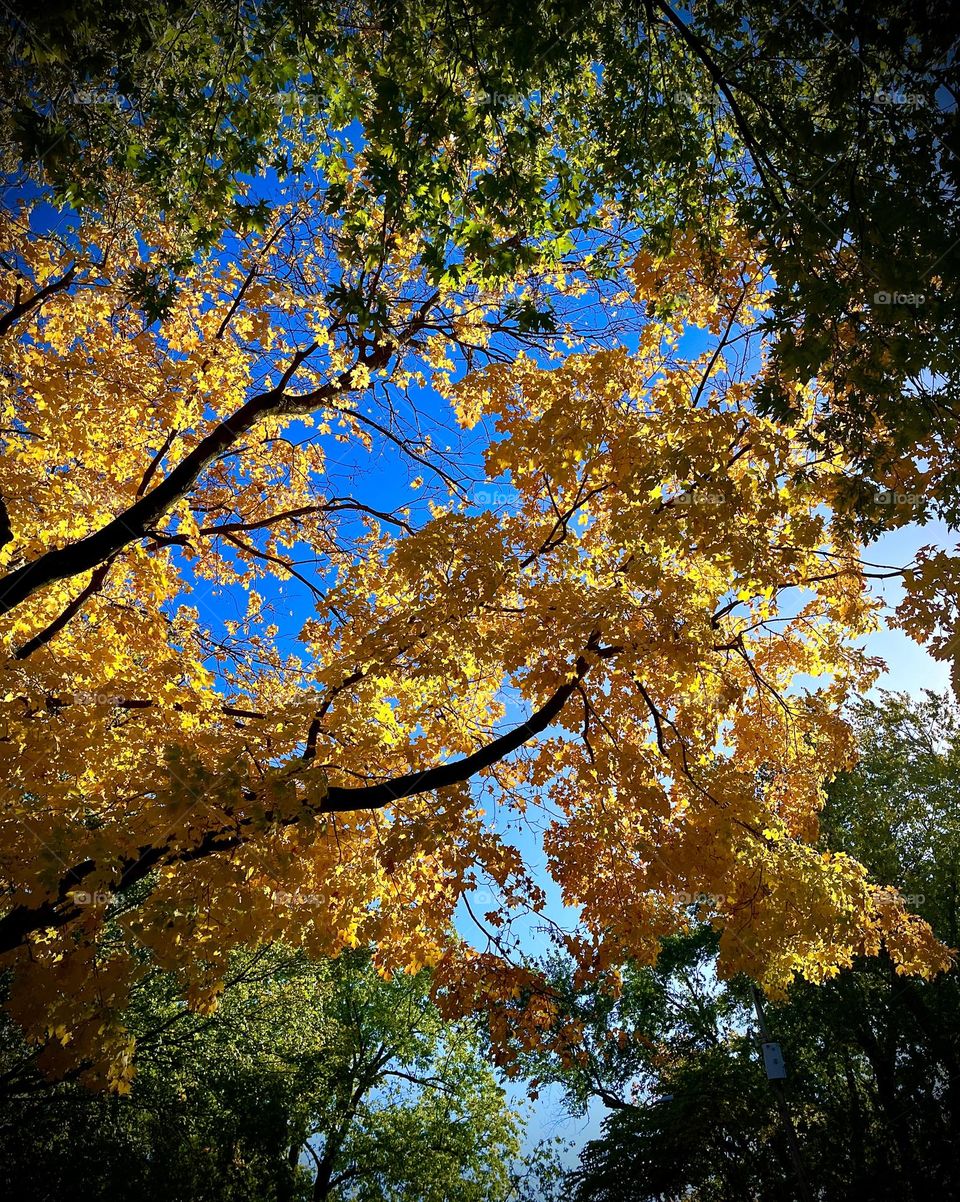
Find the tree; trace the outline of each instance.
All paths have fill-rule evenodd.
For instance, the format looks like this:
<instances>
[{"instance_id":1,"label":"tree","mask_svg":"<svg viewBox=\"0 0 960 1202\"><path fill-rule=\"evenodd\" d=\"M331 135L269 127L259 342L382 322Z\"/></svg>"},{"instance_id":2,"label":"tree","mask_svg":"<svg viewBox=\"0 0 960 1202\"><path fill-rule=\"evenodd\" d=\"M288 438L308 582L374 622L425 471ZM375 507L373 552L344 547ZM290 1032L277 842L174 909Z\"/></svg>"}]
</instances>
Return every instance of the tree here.
<instances>
[{"instance_id":1,"label":"tree","mask_svg":"<svg viewBox=\"0 0 960 1202\"><path fill-rule=\"evenodd\" d=\"M224 225L264 220L270 190L244 195L244 177L337 161L343 146L364 147L371 167L354 199L412 213L439 266L478 246L510 261L547 227L559 236L582 223L600 201L619 201L639 218L650 252L669 257L676 236L692 235L716 251L725 199L756 239L772 284L770 325L778 333L758 393L763 407L789 425L796 415L794 384L821 381L817 442L841 446L855 470L834 499L871 531L936 511L956 522L957 41L949 7L935 0L907 8L896 0L870 5L729 0L708 5L607 4L595 12L563 0L542 0L532 22L527 6L429 3L325 5L274 0L260 5L126 6L87 0L80 4L7 7L5 123L12 164L42 162L60 196L81 204L100 202L118 173L148 190L158 206L189 230L189 244L210 245ZM331 176L332 206L347 199Z\"/></svg>"},{"instance_id":2,"label":"tree","mask_svg":"<svg viewBox=\"0 0 960 1202\"><path fill-rule=\"evenodd\" d=\"M15 4L4 9L4 113L0 130L11 173L41 171L58 201L90 212L135 186L155 215L164 214L176 236L167 256L175 266L213 245L225 228L262 229L275 199L270 181L320 171L330 214L362 214L370 204L426 236L437 274L466 251L495 259L501 267L523 260L526 240L577 227L592 206L590 151L577 128L578 107L591 85L576 44L575 7L565 3L545 12L533 33L519 5L491 11L481 2L457 11L433 2L331 4L273 0L266 4L228 3L126 5L83 0L47 8ZM360 153L367 167L345 189L343 165ZM532 106L517 102L537 91Z\"/></svg>"},{"instance_id":3,"label":"tree","mask_svg":"<svg viewBox=\"0 0 960 1202\"><path fill-rule=\"evenodd\" d=\"M857 546L824 509L841 467L752 409L751 353L736 353L760 317L760 274L751 244L728 218L725 259L704 264L692 240L668 283L684 299L675 316L643 321L642 306L665 290L662 272L643 253L597 279L589 247L542 245L538 268L492 275L485 258L435 282L422 241L372 209L360 223L327 224L308 187L287 198L265 234L229 237L183 272L161 319L144 316L134 285L171 235L133 206L53 232L25 208L7 223L20 278L6 298L3 495L10 529L2 553L5 805L0 841L8 910L0 922L0 944L15 972L9 1008L46 1046L50 1072L84 1061L115 1081L130 1056L119 1015L144 965L125 948L102 943L108 917L159 964L201 985L224 971L231 948L270 939L292 942L319 958L362 943L390 970L437 964L436 989L448 1007L523 1002L530 976L509 963L509 922L482 955L449 935L455 908L481 880L500 893L489 924L544 903L505 825L541 813L550 872L582 919L570 945L586 968L655 955L661 936L686 926L685 893L713 894L726 970L744 968L777 989L799 971L817 978L885 940L902 971L930 972L947 960L927 928L870 883L855 860L812 847L824 781L848 763L852 745L838 706L875 668L855 643L874 621ZM579 297L595 291L612 314L601 349L580 349ZM552 1018L539 1000L518 1015L532 1039ZM480 475L511 489L508 511L491 506ZM283 899L301 889L321 899L308 920ZM680 351L685 321L706 331L703 351ZM533 320L543 293L563 320L554 330ZM363 488L371 463L390 481L381 491ZM507 817L485 819L485 794Z\"/></svg>"},{"instance_id":4,"label":"tree","mask_svg":"<svg viewBox=\"0 0 960 1202\"><path fill-rule=\"evenodd\" d=\"M320 966L277 946L235 955L219 1004L197 1011L183 1008L174 979L153 971L135 992L127 1020L141 1047L137 1076L123 1097L92 1095L71 1081L51 1087L33 1072L34 1054L8 1029L3 1068L2 1139L7 1176L37 1200L70 1195L83 1200L122 1194L144 1199L366 1200L370 1199L491 1201L511 1197L511 1163L517 1152L518 1119L509 1109L469 1025L444 1023L428 999L428 973L382 981L360 952Z\"/></svg>"},{"instance_id":5,"label":"tree","mask_svg":"<svg viewBox=\"0 0 960 1202\"><path fill-rule=\"evenodd\" d=\"M587 983L576 984L573 967L556 960L550 969L566 1020L578 1031L564 1049L527 1054L525 1070L564 1087L569 1107L580 1112L595 1097L610 1109L601 1138L588 1144L570 1184L582 1202L624 1197L655 1198L781 1198L794 1173L780 1116L760 1064L751 996L743 979L716 980L716 935L703 925L686 937L667 941L656 968L630 969L618 1000ZM790 1104L813 1194L820 1199L956 1197L959 1187L956 1163L960 997L956 969L929 983L903 979L883 956L859 960L818 986L795 982L785 1002L768 1008L768 1022L786 1055ZM856 769L834 782L824 814L822 844L845 850L898 886L941 936L950 938L956 918L958 712L954 701L930 693L917 702L889 693L880 702L857 705L856 722L862 757Z\"/></svg>"},{"instance_id":6,"label":"tree","mask_svg":"<svg viewBox=\"0 0 960 1202\"><path fill-rule=\"evenodd\" d=\"M680 209L681 218L696 230L717 192L735 198L738 214L757 241L772 278L770 325L777 333L757 400L763 410L789 421L796 382L819 381L821 405L813 437L826 448L842 445L852 467L834 502L856 515L868 531L939 513L954 524L958 513L956 442L958 228L957 31L945 7L935 2L906 7L895 0L868 5L742 2L681 5L655 0L630 24L612 15L602 57L606 68L595 124L613 178L624 179L634 203L643 211L645 191L645 141L657 128L657 108L673 116L673 132L658 139L656 153L669 163L686 160L696 201ZM668 219L661 234L662 253L668 253L674 230Z\"/></svg>"},{"instance_id":7,"label":"tree","mask_svg":"<svg viewBox=\"0 0 960 1202\"><path fill-rule=\"evenodd\" d=\"M543 0L531 22L527 6L472 3L454 10L427 0L335 6L274 0L263 5L127 6L84 0L67 10L5 8L7 58L0 131L14 178L41 165L55 197L86 210L108 208L133 187L169 224L167 246L128 285L148 313L159 316L196 248L210 249L223 229L263 230L274 204L274 179L316 173L327 217L355 230L382 209L391 228L420 237L428 279L459 276L465 258L502 277L540 262L544 238L562 255L571 237L590 229L596 266L618 256L620 236L595 230L598 208L630 214L662 283L647 302L656 315L683 302L668 286L694 241L705 264L720 256L729 206L752 237L769 284L768 359L754 386L755 404L825 455L841 454L848 468L835 476L831 504L864 537L934 515L957 522L957 118L956 39L949 13L935 0L905 11L898 0L869 6L732 1L704 6L606 4L598 14L565 0ZM904 575L911 601L904 628L960 673L957 558L927 547ZM542 294L524 299L515 314L529 329L550 330L556 318ZM814 421L795 399L817 381Z\"/></svg>"}]
</instances>

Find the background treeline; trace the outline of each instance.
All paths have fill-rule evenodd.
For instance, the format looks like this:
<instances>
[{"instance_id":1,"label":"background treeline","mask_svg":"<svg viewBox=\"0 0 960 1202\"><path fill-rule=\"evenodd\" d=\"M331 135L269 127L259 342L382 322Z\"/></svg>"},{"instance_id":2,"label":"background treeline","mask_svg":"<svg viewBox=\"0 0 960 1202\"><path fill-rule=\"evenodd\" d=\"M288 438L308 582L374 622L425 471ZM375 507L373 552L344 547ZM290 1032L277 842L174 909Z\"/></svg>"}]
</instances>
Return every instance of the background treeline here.
<instances>
[{"instance_id":1,"label":"background treeline","mask_svg":"<svg viewBox=\"0 0 960 1202\"><path fill-rule=\"evenodd\" d=\"M361 952L319 965L277 945L237 956L220 1002L186 1008L169 973L148 974L128 1017L140 1051L137 1074L127 1095L102 1095L70 1081L50 1085L33 1070L34 1057L10 1024L2 1028L0 1136L5 1171L24 1197L38 1199L202 1199L292 1202L310 1199L431 1199L499 1199L509 1197L520 1126L483 1054L476 1030L442 1021L427 996L427 974L382 981Z\"/></svg>"},{"instance_id":2,"label":"background treeline","mask_svg":"<svg viewBox=\"0 0 960 1202\"><path fill-rule=\"evenodd\" d=\"M254 1199L520 1199L567 1195L581 1202L765 1199L799 1196L783 1121L762 1066L751 988L745 979L719 982L714 971L716 935L691 909L691 932L666 942L656 968L629 968L620 1000L574 985L573 966L557 958L548 965L555 996L586 1033L576 1046L545 1054L518 1052L524 1078L534 1089L557 1085L572 1116L598 1103L609 1109L602 1134L583 1149L579 1165L566 1173L547 1149L522 1162L522 1121L510 1108L478 1026L445 1023L428 999L429 973L382 981L360 951L320 965L276 946L238 956L218 1007L185 1008L168 973L147 976L128 1020L138 1039L138 1072L127 1096L103 1096L68 1081L51 1086L33 1071L33 1056L10 1026L3 1028L0 1128L6 1170L33 1198ZM798 983L783 1002L766 1004L767 1020L788 1061L787 1097L812 1198L917 1200L960 1197L960 984L955 970L927 983L895 974L885 956L864 959L820 985ZM823 846L856 854L876 876L899 888L950 945L956 946L960 879L960 711L947 697L928 694L919 703L892 693L856 713L863 758L855 771L835 782L822 823Z\"/></svg>"},{"instance_id":3,"label":"background treeline","mask_svg":"<svg viewBox=\"0 0 960 1202\"><path fill-rule=\"evenodd\" d=\"M782 1119L760 1059L757 1022L748 981L718 982L714 970L716 936L707 925L666 943L657 969L629 972L623 998L615 1005L594 993L573 993L571 972L558 962L557 981L568 989L570 1011L587 1024L586 1054L581 1065L554 1057L529 1063L532 1074L561 1083L575 1112L594 1097L610 1108L601 1139L590 1142L570 1183L579 1202L612 1202L621 1198L714 1200L801 1197ZM883 955L861 960L822 984L796 983L783 1003L765 1005L771 1036L782 1044L788 1071L787 1096L811 1196L822 1200L951 1198L960 1196L960 986L956 969L929 982L897 975ZM863 757L856 771L834 782L822 820L822 846L855 854L877 877L897 886L947 943L956 948L960 878L960 715L951 699L929 693L918 703L896 694L858 708L857 723Z\"/></svg>"}]
</instances>

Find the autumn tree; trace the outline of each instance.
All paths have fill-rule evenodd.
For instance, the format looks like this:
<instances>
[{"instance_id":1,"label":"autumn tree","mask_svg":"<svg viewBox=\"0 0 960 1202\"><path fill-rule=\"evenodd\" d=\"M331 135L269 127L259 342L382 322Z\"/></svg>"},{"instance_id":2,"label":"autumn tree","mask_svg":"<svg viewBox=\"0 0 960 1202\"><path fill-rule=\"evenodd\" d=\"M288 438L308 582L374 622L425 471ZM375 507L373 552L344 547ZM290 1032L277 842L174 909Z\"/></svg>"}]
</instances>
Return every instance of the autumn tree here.
<instances>
[{"instance_id":1,"label":"autumn tree","mask_svg":"<svg viewBox=\"0 0 960 1202\"><path fill-rule=\"evenodd\" d=\"M336 5L277 0L256 4L128 5L83 0L68 7L7 5L1 30L8 69L0 77L0 138L10 181L42 168L56 198L86 212L106 209L135 187L152 214L166 215L166 246L128 280L130 293L154 319L164 312L193 253L211 250L222 230L263 231L276 202L273 180L319 174L326 218L355 226L383 210L392 228L422 239L423 267L434 282L471 260L507 275L535 263L545 237L560 245L590 229L596 271L615 261L622 248L617 237L596 236L596 206L617 204L634 219L645 251L665 264L695 247L704 262L722 255L723 215L732 205L769 277L768 358L754 390L758 409L808 440L815 454L844 458L830 502L863 537L934 515L957 522L957 43L951 13L937 0L905 10L898 0L865 6L736 0L704 6L605 4L597 12L566 0L542 0L532 22L527 5L474 2L451 9L432 0ZM959 671L958 557L929 547L905 576L913 602L903 616L907 632ZM517 310L528 329L552 330L557 320L542 291ZM664 317L676 299L663 287L653 305ZM796 402L816 384L813 421ZM344 174L358 153L366 164L345 189Z\"/></svg>"},{"instance_id":2,"label":"autumn tree","mask_svg":"<svg viewBox=\"0 0 960 1202\"><path fill-rule=\"evenodd\" d=\"M487 1004L534 1037L553 1022L550 1004L511 960L512 918L546 903L509 832L519 822L540 831L551 872L577 924L566 943L588 973L609 970L624 956L654 958L661 937L686 925L689 892L713 894L724 971L747 970L776 990L800 973L817 980L884 941L902 972L928 972L946 961L928 928L875 886L854 859L813 847L824 781L849 763L853 745L839 705L876 670L856 642L876 621L858 548L827 509L844 462L813 453L795 430L758 415L752 402L764 301L762 262L731 214L718 214L724 255L705 260L691 237L666 260L632 248L625 217L609 207L594 214L595 238L542 237L524 265L469 256L438 275L430 242L371 204L332 221L312 179L291 187L264 234L229 235L182 270L162 314L145 313L139 284L176 237L132 197L101 214L54 225L36 200L8 214L5 288L2 635L4 808L0 840L6 901L0 943L14 976L8 1007L43 1047L40 1063L54 1075L78 1064L120 1088L132 1073L133 1042L121 1020L126 997L150 964L175 972L195 1005L215 995L233 947L280 939L320 957L368 944L384 972L435 964L435 989L448 1011ZM459 905L479 883L497 893L478 949L450 932ZM368 162L337 159L344 194L363 187ZM598 236L621 247L617 264L595 262ZM307 918L289 899L301 890L320 899ZM103 939L114 922L127 934L119 946Z\"/></svg>"}]
</instances>

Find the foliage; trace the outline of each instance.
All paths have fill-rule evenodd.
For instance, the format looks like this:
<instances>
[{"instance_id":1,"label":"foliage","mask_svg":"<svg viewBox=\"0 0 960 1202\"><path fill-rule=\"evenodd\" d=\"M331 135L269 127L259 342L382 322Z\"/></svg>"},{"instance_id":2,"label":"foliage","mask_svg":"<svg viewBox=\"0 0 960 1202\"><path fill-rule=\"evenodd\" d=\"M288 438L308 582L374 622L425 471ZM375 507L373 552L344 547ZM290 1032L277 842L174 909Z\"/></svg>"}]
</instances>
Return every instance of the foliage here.
<instances>
[{"instance_id":1,"label":"foliage","mask_svg":"<svg viewBox=\"0 0 960 1202\"><path fill-rule=\"evenodd\" d=\"M449 1010L504 1003L502 1022L536 1040L552 1018L509 959L511 910L542 911L545 896L509 837L509 824L542 819L549 870L581 921L567 943L586 972L656 955L660 937L686 928L688 895L709 892L726 972L748 970L777 990L799 973L817 980L885 941L901 972L931 973L947 961L926 926L874 885L853 858L812 847L824 781L848 764L852 745L839 705L876 670L856 644L876 620L857 546L826 509L843 462L813 454L797 434L754 412L751 355L736 352L762 315L761 275L752 245L728 214L724 258L704 263L694 242L672 264L679 305L660 320L642 316L663 280L647 253L630 254L617 278L595 278L589 245L569 249L498 282L470 257L458 277L432 283L426 242L372 210L365 226L327 224L308 183L288 197L265 234L225 238L210 256L182 269L162 319L145 318L134 285L174 236L132 206L50 232L38 203L10 215L5 234L18 266L6 297L3 495L8 525L1 582L5 799L0 844L8 911L0 923L0 944L15 972L9 1008L44 1046L48 1072L89 1060L108 1080L122 1079L130 1048L118 1016L143 963L103 937L111 922L201 993L222 975L232 948L271 939L295 943L318 957L369 944L386 970L437 966L437 991ZM481 881L498 895L487 919L503 931L483 954L449 935L457 905ZM544 294L564 320L550 333L517 321L517 303ZM581 296L605 299L612 325L595 336L576 315ZM480 504L479 474L512 490L506 511ZM317 899L307 921L289 897L302 892ZM386 491L366 484L371 466L385 473ZM702 350L680 345L699 326Z\"/></svg>"},{"instance_id":2,"label":"foliage","mask_svg":"<svg viewBox=\"0 0 960 1202\"><path fill-rule=\"evenodd\" d=\"M948 428L909 425L891 463L882 452L907 380L951 365L884 315L835 333L835 305L878 257L824 244L824 218L776 207L778 187L807 198L820 168L855 146L871 187L854 175L843 230L887 212L911 262L938 249L948 285L949 112L864 111L862 89L917 84L928 102L946 85L941 35L888 12L824 35L829 13L713 7L687 21L662 3L634 15L613 5L590 23L560 2L520 37L527 10L468 10L463 25L442 5L230 5L189 7L57 6L9 25L6 129L12 169L39 163L4 214L0 568L3 953L14 974L10 1003L53 1075L75 1068L121 1087L133 1052L121 1017L150 957L201 999L223 976L235 948L281 939L320 957L371 944L385 972L436 964L435 991L448 1013L487 1004L494 1034L536 1044L556 1015L534 976L511 962L517 913L542 913L546 899L509 832L532 824L577 927L562 938L584 975L655 958L661 938L687 929L689 897L707 893L725 972L749 971L775 992L799 974L818 981L885 943L898 971L930 974L948 961L926 926L847 854L814 847L825 781L850 763L853 746L839 707L876 671L857 643L876 621L857 544L835 510L851 497L850 414L869 414L868 479L904 484L918 448L935 490L952 472ZM948 655L956 616L953 560L927 557L913 574L902 621ZM494 892L482 951L450 935L453 918L476 885ZM863 77L823 110L851 37ZM881 182L892 171L926 190L894 209ZM874 387L877 322L900 338ZM318 898L304 922L297 894Z\"/></svg>"},{"instance_id":3,"label":"foliage","mask_svg":"<svg viewBox=\"0 0 960 1202\"><path fill-rule=\"evenodd\" d=\"M735 0L691 6L607 4L595 11L565 0L541 0L531 21L528 5L467 3L453 10L432 0L336 5L273 0L266 4L130 5L84 2L8 8L4 118L11 165L41 162L62 199L93 206L133 179L185 233L176 241L182 252L211 244L226 225L262 226L272 201L266 178L316 167L323 172L328 208L358 217L372 203L426 235L432 270L440 276L469 253L508 269L523 261L541 233L562 237L587 222L597 203L617 202L637 217L651 253L670 257L677 237L694 236L705 253L718 250L725 200L754 235L773 283L770 323L777 336L758 393L762 406L788 424L798 416L794 385L819 380L819 423L810 436L831 450L838 442L856 468L834 499L867 531L937 512L956 522L957 40L949 6L939 0L906 7L897 0L853 8L833 1ZM349 196L340 177L359 153L368 163L362 187Z\"/></svg>"},{"instance_id":4,"label":"foliage","mask_svg":"<svg viewBox=\"0 0 960 1202\"><path fill-rule=\"evenodd\" d=\"M613 161L610 173L626 177L628 202L644 213L646 140L663 109L674 119L672 134L658 141L656 153L665 164L685 160L700 201L678 210L697 233L717 191L734 199L739 217L756 239L772 279L770 328L777 333L757 398L762 410L786 419L797 412L793 385L815 378L822 389L814 439L826 448L842 445L854 469L835 499L868 530L904 524L935 512L957 522L957 302L958 258L957 28L948 6L937 1L911 6L888 0L866 6L820 0L799 5L787 0L678 5L659 0L646 8L637 31L613 32L605 46L605 84L592 125ZM668 227L662 239L668 251L674 232Z\"/></svg>"},{"instance_id":5,"label":"foliage","mask_svg":"<svg viewBox=\"0 0 960 1202\"><path fill-rule=\"evenodd\" d=\"M151 972L135 993L127 1020L141 1047L136 1079L121 1097L94 1095L70 1081L51 1088L31 1070L34 1058L7 1029L0 1120L6 1172L24 1194L39 1200L72 1196L79 1201L123 1195L144 1199L255 1199L259 1202L305 1199L489 1202L511 1196L510 1164L517 1151L517 1125L469 1027L444 1023L429 1001L426 974L383 982L359 953L320 966L277 946L235 955L220 1002L199 1012L185 1008L169 975Z\"/></svg>"},{"instance_id":6,"label":"foliage","mask_svg":"<svg viewBox=\"0 0 960 1202\"><path fill-rule=\"evenodd\" d=\"M44 8L16 5L6 10L5 139L12 169L40 166L58 198L81 208L98 208L134 184L173 225L180 253L210 248L224 228L262 229L274 199L269 182L314 170L322 175L327 212L358 221L370 205L386 210L394 227L404 218L427 239L431 268L438 275L468 252L499 270L523 260L522 242L550 230L558 234L578 224L592 200L585 177L592 157L577 128L578 106L592 87L566 3L547 13L534 38L522 36L526 13L512 4L493 14L485 4L468 4L454 17L447 6L426 0L404 3L224 3L127 5L87 0ZM361 155L366 169L348 190L345 174Z\"/></svg>"},{"instance_id":7,"label":"foliage","mask_svg":"<svg viewBox=\"0 0 960 1202\"><path fill-rule=\"evenodd\" d=\"M723 1199L734 1197L781 1199L794 1175L782 1123L760 1061L751 996L742 978L721 984L714 975L716 937L704 926L666 945L656 968L630 969L617 1001L586 985L572 991L571 967L553 964L555 987L565 994L564 1011L578 1022L582 1035L561 1054L530 1054L525 1066L542 1080L559 1082L576 1111L597 1097L611 1110L601 1138L588 1144L570 1184L581 1202L624 1197ZM902 979L885 957L859 961L822 985L794 984L785 1003L768 1008L767 1020L787 1059L788 1097L813 1195L819 1199L955 1197L958 1187L955 1151L960 1119L960 996L956 969L931 982ZM856 721L863 760L832 786L824 817L824 843L848 851L896 884L943 938L955 939L958 857L956 761L960 740L956 702L931 694L917 703L889 693L879 702L858 705Z\"/></svg>"}]
</instances>

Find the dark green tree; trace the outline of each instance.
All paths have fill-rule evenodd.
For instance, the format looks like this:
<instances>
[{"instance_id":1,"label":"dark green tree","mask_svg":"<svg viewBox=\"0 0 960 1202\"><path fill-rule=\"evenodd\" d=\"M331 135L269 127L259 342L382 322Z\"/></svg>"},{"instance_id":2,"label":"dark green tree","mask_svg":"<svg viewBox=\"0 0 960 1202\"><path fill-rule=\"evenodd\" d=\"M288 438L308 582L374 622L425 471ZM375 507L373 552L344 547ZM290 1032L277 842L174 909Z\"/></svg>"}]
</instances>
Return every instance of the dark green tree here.
<instances>
[{"instance_id":1,"label":"dark green tree","mask_svg":"<svg viewBox=\"0 0 960 1202\"><path fill-rule=\"evenodd\" d=\"M583 1035L565 1051L528 1055L527 1067L537 1080L559 1083L575 1113L597 1098L609 1110L602 1137L589 1143L569 1184L579 1202L611 1202L615 1199L725 1201L731 1198L771 1199L800 1196L786 1129L760 1060L756 1017L747 981L719 982L713 970L715 933L696 921L689 935L667 942L656 967L629 969L620 999L576 981L558 959L553 976L567 1016L582 1026ZM788 1067L787 1096L810 1193L823 1202L859 1197L882 1200L960 1197L957 1150L960 1145L960 986L956 969L928 983L896 975L887 957L860 960L820 986L799 982L783 1003L766 1005L770 1033L781 1043ZM955 944L960 866L960 712L949 698L928 693L918 702L890 693L877 703L861 703L856 715L862 758L857 769L834 782L821 827L824 846L858 855L876 877L890 881L946 940Z\"/></svg>"},{"instance_id":2,"label":"dark green tree","mask_svg":"<svg viewBox=\"0 0 960 1202\"><path fill-rule=\"evenodd\" d=\"M146 1200L285 1202L373 1202L384 1198L404 1202L499 1202L513 1196L512 1162L518 1150L518 1125L470 1027L444 1023L428 999L427 974L382 981L360 952L320 966L275 946L237 956L219 1006L186 1009L170 976L152 972L138 991L129 1019L139 1041L138 1073L127 1096L97 1095L70 1081L51 1086L32 1071L33 1057L8 1025L3 1028L0 1112L0 1142L7 1179L17 1183L21 1196L43 1201L70 1197L82 1202L120 1197Z\"/></svg>"}]
</instances>

